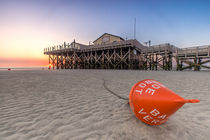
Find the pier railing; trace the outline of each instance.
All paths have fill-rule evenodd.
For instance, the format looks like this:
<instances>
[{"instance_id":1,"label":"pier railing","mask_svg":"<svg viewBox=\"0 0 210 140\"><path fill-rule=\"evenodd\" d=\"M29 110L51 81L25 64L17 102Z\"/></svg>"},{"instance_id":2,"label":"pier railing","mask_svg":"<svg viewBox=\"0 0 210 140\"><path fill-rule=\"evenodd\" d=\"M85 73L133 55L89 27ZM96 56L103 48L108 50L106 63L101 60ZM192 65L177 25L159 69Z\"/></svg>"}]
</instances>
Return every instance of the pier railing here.
<instances>
[{"instance_id":1,"label":"pier railing","mask_svg":"<svg viewBox=\"0 0 210 140\"><path fill-rule=\"evenodd\" d=\"M155 45L148 47L141 44L136 40L123 40L125 41L114 42L106 44L92 45L83 45L79 48L75 48L74 45L73 45L69 43L67 45L64 41L64 44L50 47L44 49L44 54L52 53L60 51L81 51L81 52L97 50L103 50L109 48L109 49L123 47L133 46L134 47L141 52L146 53L150 53L171 52L175 53L174 52L180 51L180 48L176 47L175 46L168 43L157 45Z\"/></svg>"},{"instance_id":2,"label":"pier railing","mask_svg":"<svg viewBox=\"0 0 210 140\"><path fill-rule=\"evenodd\" d=\"M205 57L210 57L210 45L205 45L207 46L199 46L195 47L183 48L179 50L178 49L177 55L180 57L196 57L200 56Z\"/></svg>"},{"instance_id":3,"label":"pier railing","mask_svg":"<svg viewBox=\"0 0 210 140\"><path fill-rule=\"evenodd\" d=\"M125 47L134 46L142 50L146 50L147 48L147 47L142 45L136 40L123 40L125 41L114 42L106 44L92 45L83 45L79 47L81 48L75 48L74 45L70 45L68 42L68 44L64 43L65 44L49 47L44 49L44 54L52 53L60 51L78 51L76 52L80 51L83 52L88 51L99 50L103 50L108 48L110 49L114 48Z\"/></svg>"}]
</instances>

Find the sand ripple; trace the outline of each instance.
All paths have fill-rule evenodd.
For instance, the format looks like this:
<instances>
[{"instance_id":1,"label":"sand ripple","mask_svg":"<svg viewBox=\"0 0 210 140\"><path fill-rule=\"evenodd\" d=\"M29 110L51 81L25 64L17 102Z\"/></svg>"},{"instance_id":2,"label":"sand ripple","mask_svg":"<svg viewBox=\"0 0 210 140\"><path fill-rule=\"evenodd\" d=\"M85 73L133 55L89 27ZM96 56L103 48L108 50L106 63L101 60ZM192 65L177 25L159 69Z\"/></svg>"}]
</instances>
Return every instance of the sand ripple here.
<instances>
[{"instance_id":1,"label":"sand ripple","mask_svg":"<svg viewBox=\"0 0 210 140\"><path fill-rule=\"evenodd\" d=\"M210 78L209 73L203 72L171 72L127 71L89 70L67 70L59 71L0 71L0 140L81 140L85 139L90 140L98 140L103 139L108 140L117 139L136 140L134 139L146 140L167 140L171 139L174 140L179 139L186 140L209 139L210 135L210 101L210 96L209 92ZM135 83L146 78L154 79L161 82L185 98L198 98L202 102L198 104L187 104L174 115L170 118L168 122L160 126L153 127L146 125L134 117L126 101L122 100L111 94L103 86L103 79L106 79L106 85L113 91L123 97L128 97L130 89Z\"/></svg>"}]
</instances>

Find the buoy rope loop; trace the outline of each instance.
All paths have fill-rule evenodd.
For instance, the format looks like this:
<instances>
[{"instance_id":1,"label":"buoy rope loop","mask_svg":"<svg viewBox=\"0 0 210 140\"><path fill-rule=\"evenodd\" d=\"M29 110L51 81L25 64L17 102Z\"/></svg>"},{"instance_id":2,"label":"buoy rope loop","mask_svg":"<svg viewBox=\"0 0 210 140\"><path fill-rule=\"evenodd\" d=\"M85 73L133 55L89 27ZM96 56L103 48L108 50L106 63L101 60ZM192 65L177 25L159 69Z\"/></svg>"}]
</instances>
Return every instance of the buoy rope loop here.
<instances>
[{"instance_id":1,"label":"buoy rope loop","mask_svg":"<svg viewBox=\"0 0 210 140\"><path fill-rule=\"evenodd\" d=\"M103 85L106 90L110 93L114 95L120 99L122 99L128 101L129 99L121 96L111 90L107 87L105 79L103 79Z\"/></svg>"}]
</instances>

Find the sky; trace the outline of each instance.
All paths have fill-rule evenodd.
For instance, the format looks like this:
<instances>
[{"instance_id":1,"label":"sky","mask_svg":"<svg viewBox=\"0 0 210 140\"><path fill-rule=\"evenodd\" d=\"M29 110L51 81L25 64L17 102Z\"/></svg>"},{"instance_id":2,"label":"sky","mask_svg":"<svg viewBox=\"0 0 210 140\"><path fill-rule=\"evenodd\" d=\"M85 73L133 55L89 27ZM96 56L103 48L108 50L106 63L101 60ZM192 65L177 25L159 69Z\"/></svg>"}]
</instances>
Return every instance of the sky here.
<instances>
[{"instance_id":1,"label":"sky","mask_svg":"<svg viewBox=\"0 0 210 140\"><path fill-rule=\"evenodd\" d=\"M61 44L65 41L69 43L75 39L78 43L88 44L90 40L92 42L105 32L113 34L129 39L133 39L134 35L134 18L136 18L136 39L142 43L151 40L152 45L166 43L170 43L181 48L186 47L206 45L210 45L210 0L0 0L0 67L39 66L46 66L48 63L48 57L43 54L44 48Z\"/></svg>"}]
</instances>

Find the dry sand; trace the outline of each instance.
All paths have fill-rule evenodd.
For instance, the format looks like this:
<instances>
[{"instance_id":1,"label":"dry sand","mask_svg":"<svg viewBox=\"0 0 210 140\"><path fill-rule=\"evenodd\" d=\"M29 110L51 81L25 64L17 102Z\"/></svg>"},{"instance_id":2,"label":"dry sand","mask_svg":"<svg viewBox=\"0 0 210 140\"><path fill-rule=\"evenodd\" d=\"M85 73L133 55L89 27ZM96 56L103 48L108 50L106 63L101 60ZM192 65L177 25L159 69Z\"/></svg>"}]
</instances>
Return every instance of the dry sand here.
<instances>
[{"instance_id":1,"label":"dry sand","mask_svg":"<svg viewBox=\"0 0 210 140\"><path fill-rule=\"evenodd\" d=\"M210 138L210 72L187 72L143 71L111 70L55 70L53 71L43 70L29 71L0 71L0 140L81 140L85 139L92 140L96 140L101 139L110 140L114 139L119 140L185 140L206 140ZM135 117L126 101L118 98L107 91L103 86L103 77L106 81L106 84L110 89L124 97L128 97L131 87L137 82L146 78L154 79L162 83L186 99L197 98L202 101L197 104L186 104L164 124L159 126L150 126L143 123Z\"/></svg>"}]
</instances>

